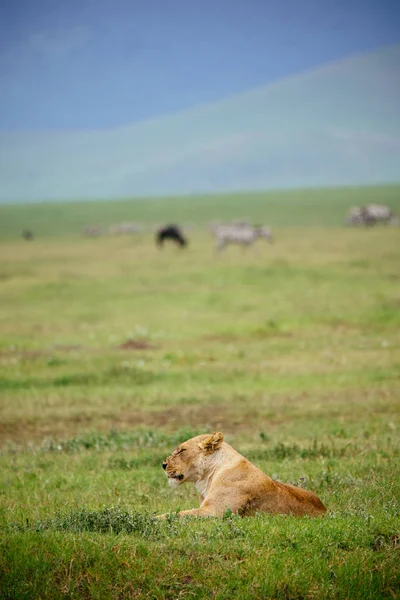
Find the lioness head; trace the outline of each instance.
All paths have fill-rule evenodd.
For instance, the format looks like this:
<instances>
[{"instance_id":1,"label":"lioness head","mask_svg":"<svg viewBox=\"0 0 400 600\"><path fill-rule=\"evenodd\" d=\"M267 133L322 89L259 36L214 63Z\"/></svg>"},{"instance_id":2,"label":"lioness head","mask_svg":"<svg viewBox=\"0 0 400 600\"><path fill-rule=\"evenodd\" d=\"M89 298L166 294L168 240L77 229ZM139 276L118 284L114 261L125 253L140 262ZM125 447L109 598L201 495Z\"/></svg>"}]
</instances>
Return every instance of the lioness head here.
<instances>
[{"instance_id":1,"label":"lioness head","mask_svg":"<svg viewBox=\"0 0 400 600\"><path fill-rule=\"evenodd\" d=\"M216 432L211 435L207 434L197 436L186 441L179 445L170 456L166 458L162 465L168 478L168 481L171 486L177 486L187 481L196 482L213 459L213 455L220 447L223 441L223 433Z\"/></svg>"}]
</instances>

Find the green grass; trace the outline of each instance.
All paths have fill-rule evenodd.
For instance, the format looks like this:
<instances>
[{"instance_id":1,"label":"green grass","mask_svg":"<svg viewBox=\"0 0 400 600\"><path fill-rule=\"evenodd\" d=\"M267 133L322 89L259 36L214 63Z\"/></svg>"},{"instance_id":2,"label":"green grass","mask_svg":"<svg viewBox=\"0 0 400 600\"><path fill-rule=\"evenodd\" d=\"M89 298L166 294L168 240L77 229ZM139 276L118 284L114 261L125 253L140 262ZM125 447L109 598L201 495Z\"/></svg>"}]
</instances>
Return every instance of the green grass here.
<instances>
[{"instance_id":1,"label":"green grass","mask_svg":"<svg viewBox=\"0 0 400 600\"><path fill-rule=\"evenodd\" d=\"M348 229L341 225L347 206L374 200L399 208L399 187L300 192L201 199L179 199L108 203L1 207L0 329L0 597L8 599L161 598L387 599L400 597L400 466L399 424L400 336L400 230L396 228ZM160 464L179 442L198 433L221 430L229 442L272 477L316 491L330 512L317 520L265 515L244 519L227 514L223 520L177 520L174 511L198 506L195 491L190 485L169 489ZM197 223L187 252L170 247L157 251L151 232L135 237L83 239L79 231L88 221L107 225L124 219L150 223L174 220L183 208L182 221ZM201 226L211 219L246 216L274 225L275 245L260 241L254 249L231 248L216 257L210 234ZM18 237L27 220L39 236L29 244ZM168 522L155 521L154 514L171 511ZM142 343L124 350L127 339Z\"/></svg>"},{"instance_id":2,"label":"green grass","mask_svg":"<svg viewBox=\"0 0 400 600\"><path fill-rule=\"evenodd\" d=\"M84 226L96 224L103 227L125 221L143 222L147 224L164 224L170 222L175 222L201 226L211 221L249 217L254 221L280 227L313 226L342 226L348 209L352 206L373 202L384 203L396 210L400 210L400 185L386 185L362 187L307 189L281 191L257 192L169 198L152 198L129 200L100 201L37 203L22 205L0 205L0 238L16 239L24 228L31 228L37 236L81 236Z\"/></svg>"}]
</instances>

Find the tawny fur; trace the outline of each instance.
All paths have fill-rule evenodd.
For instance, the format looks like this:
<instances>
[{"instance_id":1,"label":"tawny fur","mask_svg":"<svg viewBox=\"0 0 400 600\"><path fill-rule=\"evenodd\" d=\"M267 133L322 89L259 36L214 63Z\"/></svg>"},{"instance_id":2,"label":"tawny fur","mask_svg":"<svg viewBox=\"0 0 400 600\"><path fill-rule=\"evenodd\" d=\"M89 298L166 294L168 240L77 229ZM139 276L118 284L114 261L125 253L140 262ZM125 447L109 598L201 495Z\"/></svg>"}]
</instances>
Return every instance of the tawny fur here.
<instances>
[{"instance_id":1,"label":"tawny fur","mask_svg":"<svg viewBox=\"0 0 400 600\"><path fill-rule=\"evenodd\" d=\"M265 474L223 440L223 433L217 432L212 435L208 434L197 436L183 443L167 458L163 464L169 482L174 488L186 482L194 482L200 497L200 508L182 511L177 515L207 516L222 517L228 508L234 513L246 516L261 512L302 516L306 515L317 516L323 515L327 510L318 497L311 492L294 486L275 481ZM167 514L159 516L162 520Z\"/></svg>"}]
</instances>

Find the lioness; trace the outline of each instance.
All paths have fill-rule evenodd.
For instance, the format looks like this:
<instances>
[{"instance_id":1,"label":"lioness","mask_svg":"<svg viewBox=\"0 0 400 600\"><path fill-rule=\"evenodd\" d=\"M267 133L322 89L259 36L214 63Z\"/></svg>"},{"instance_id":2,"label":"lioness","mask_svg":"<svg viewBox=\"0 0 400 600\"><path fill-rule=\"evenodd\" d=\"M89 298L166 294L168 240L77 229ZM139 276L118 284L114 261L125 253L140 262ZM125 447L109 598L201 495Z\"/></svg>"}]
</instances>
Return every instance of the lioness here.
<instances>
[{"instance_id":1,"label":"lioness","mask_svg":"<svg viewBox=\"0 0 400 600\"><path fill-rule=\"evenodd\" d=\"M200 496L200 508L182 511L177 515L210 516L222 517L226 509L242 515L252 515L258 512L316 516L324 514L327 510L318 497L313 493L289 484L284 484L273 480L225 442L222 433L216 432L211 435L207 434L194 437L181 444L162 464L171 486L176 487L186 482L193 482ZM158 517L163 519L167 514Z\"/></svg>"}]
</instances>

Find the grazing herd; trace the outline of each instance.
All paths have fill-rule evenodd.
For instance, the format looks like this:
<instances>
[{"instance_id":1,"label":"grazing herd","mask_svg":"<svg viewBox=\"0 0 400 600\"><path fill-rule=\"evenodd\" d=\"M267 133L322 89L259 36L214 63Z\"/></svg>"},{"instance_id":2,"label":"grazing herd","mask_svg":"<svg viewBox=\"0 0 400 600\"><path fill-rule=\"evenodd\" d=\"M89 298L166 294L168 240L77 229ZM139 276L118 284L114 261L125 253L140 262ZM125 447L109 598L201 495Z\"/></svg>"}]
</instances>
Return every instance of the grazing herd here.
<instances>
[{"instance_id":1,"label":"grazing herd","mask_svg":"<svg viewBox=\"0 0 400 600\"><path fill-rule=\"evenodd\" d=\"M238 245L245 248L252 245L259 237L273 244L273 236L270 228L262 225L252 225L249 218L243 218L228 223L212 222L207 227L212 233L215 238L217 252L221 251L229 245ZM399 216L388 206L377 204L368 204L364 206L355 206L349 209L344 222L348 226L362 226L370 228L380 224L399 226ZM189 242L186 232L192 230L193 226L180 227L174 223L164 226L157 225L150 228L154 233L157 247L162 248L165 241L171 241L181 248L187 247ZM143 233L147 229L143 223L124 222L119 224L112 225L106 230L96 225L86 226L82 232L85 237L100 237L106 233L117 236ZM31 242L35 237L33 231L25 228L21 233L22 238Z\"/></svg>"},{"instance_id":2,"label":"grazing herd","mask_svg":"<svg viewBox=\"0 0 400 600\"><path fill-rule=\"evenodd\" d=\"M258 225L251 225L248 218L234 221L228 224L215 223L211 223L208 227L215 237L216 243L216 250L220 251L229 245L238 245L243 247L247 247L251 245L259 238L263 238L272 244L273 240L272 233L269 227ZM186 233L191 227L181 227L175 224L169 224L165 226L157 226L152 228L155 235L156 245L161 249L164 245L165 241L171 241L179 247L184 248L188 245L188 239ZM118 225L113 225L109 227L108 232L111 235L121 235L142 233L145 229L144 225L137 223L122 223ZM97 237L103 235L104 231L98 226L93 225L85 227L82 234L87 237Z\"/></svg>"}]
</instances>

